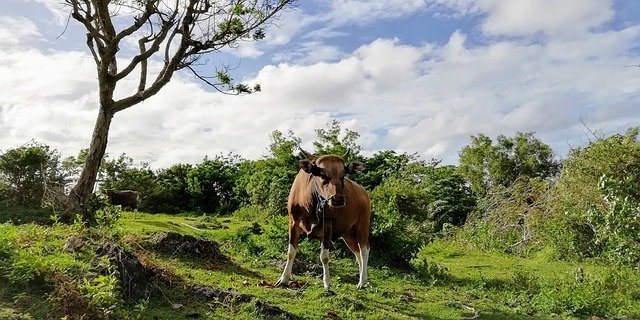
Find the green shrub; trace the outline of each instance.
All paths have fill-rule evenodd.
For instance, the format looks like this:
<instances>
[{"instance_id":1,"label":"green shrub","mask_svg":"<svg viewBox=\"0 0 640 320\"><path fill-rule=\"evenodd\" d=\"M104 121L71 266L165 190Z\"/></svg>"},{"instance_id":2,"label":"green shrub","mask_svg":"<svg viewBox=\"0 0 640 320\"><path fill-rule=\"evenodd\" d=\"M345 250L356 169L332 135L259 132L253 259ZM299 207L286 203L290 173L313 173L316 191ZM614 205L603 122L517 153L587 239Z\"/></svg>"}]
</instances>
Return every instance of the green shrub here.
<instances>
[{"instance_id":1,"label":"green shrub","mask_svg":"<svg viewBox=\"0 0 640 320\"><path fill-rule=\"evenodd\" d=\"M79 287L80 291L92 307L96 308L98 310L108 319L108 315L113 314L114 310L120 306L123 302L120 296L118 288L118 282L112 270L110 274L98 276L89 280L89 279L84 278L78 287Z\"/></svg>"},{"instance_id":2,"label":"green shrub","mask_svg":"<svg viewBox=\"0 0 640 320\"><path fill-rule=\"evenodd\" d=\"M591 273L580 268L576 268L573 273L559 275L550 279L534 276L520 272L516 272L512 279L512 289L518 290L517 301L523 304L530 313L558 315L564 317L568 316L585 318L591 316L616 316L611 314L612 310L623 310L630 307L633 302L628 295L632 289L633 284L628 282L628 273L620 270L612 270L603 275Z\"/></svg>"},{"instance_id":3,"label":"green shrub","mask_svg":"<svg viewBox=\"0 0 640 320\"><path fill-rule=\"evenodd\" d=\"M549 205L550 210L554 215L554 220L565 220L565 225L570 227L559 233L561 239L572 241L566 247L577 251L574 255L580 257L600 256L609 261L637 265L640 260L640 253L638 249L638 239L634 239L638 232L638 207L640 203L640 154L639 127L629 129L624 135L615 135L594 141L588 147L572 150L564 165L561 175L552 193L553 197Z\"/></svg>"},{"instance_id":4,"label":"green shrub","mask_svg":"<svg viewBox=\"0 0 640 320\"><path fill-rule=\"evenodd\" d=\"M621 263L633 266L640 269L640 239L637 234L640 230L640 198L629 196L630 192L636 192L632 189L635 182L628 179L621 181L605 176L600 179L599 188L603 194L603 198L605 202L605 207L603 211L592 208L585 212L585 217L589 225L594 229L593 232L596 244L600 244L602 248L603 257L610 262Z\"/></svg>"},{"instance_id":5,"label":"green shrub","mask_svg":"<svg viewBox=\"0 0 640 320\"><path fill-rule=\"evenodd\" d=\"M536 178L523 177L518 178L510 187L497 186L489 189L486 196L480 200L475 212L469 218L462 234L468 241L484 249L524 255L542 248L548 232L547 224L550 217L546 207L551 186L551 182Z\"/></svg>"},{"instance_id":6,"label":"green shrub","mask_svg":"<svg viewBox=\"0 0 640 320\"><path fill-rule=\"evenodd\" d=\"M62 190L67 178L60 165L58 150L52 150L47 146L33 141L22 146L8 150L0 155L0 204L7 206L13 206L33 208L39 208L44 205L47 194L63 194Z\"/></svg>"},{"instance_id":7,"label":"green shrub","mask_svg":"<svg viewBox=\"0 0 640 320\"><path fill-rule=\"evenodd\" d=\"M371 245L383 258L396 263L407 265L412 257L416 254L421 246L442 235L444 225L462 225L475 204L475 198L467 187L465 182L452 166L437 167L433 164L412 163L401 176L387 179L371 192L372 208Z\"/></svg>"},{"instance_id":8,"label":"green shrub","mask_svg":"<svg viewBox=\"0 0 640 320\"><path fill-rule=\"evenodd\" d=\"M103 227L110 227L114 226L117 221L123 213L123 210L121 206L114 206L110 205L96 211L94 215L98 226Z\"/></svg>"}]
</instances>

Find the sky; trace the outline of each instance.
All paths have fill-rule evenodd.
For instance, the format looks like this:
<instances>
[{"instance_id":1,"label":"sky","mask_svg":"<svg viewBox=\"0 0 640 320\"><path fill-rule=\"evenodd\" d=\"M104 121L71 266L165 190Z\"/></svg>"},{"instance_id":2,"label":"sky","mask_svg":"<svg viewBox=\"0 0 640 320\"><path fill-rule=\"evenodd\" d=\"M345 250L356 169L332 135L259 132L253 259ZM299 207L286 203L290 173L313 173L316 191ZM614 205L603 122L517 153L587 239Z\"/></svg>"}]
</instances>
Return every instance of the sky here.
<instances>
[{"instance_id":1,"label":"sky","mask_svg":"<svg viewBox=\"0 0 640 320\"><path fill-rule=\"evenodd\" d=\"M426 160L437 158L448 164L457 164L459 150L470 142L470 136L482 133L492 137L530 131L553 148L558 158L565 158L569 149L584 146L595 137L624 132L628 127L640 125L640 0L301 0L284 12L267 29L264 41L243 43L208 56L204 72L218 66L233 66L231 76L238 81L260 84L263 91L249 95L235 96L219 94L185 71L178 73L160 93L140 104L116 114L111 127L107 151L112 157L125 153L138 162L145 162L154 168L165 168L177 163L198 163L206 156L234 153L250 160L267 156L270 132L293 130L309 150L315 138L314 129L326 127L332 120L338 120L343 127L359 133L364 156L382 150L415 153ZM85 30L72 19L67 26L68 9L58 0L1 0L0 5L0 152L35 141L56 149L64 156L72 156L88 146L98 109L96 70L85 42ZM117 92L124 94L136 89L136 79L124 82ZM132 42L123 44L123 57L136 52Z\"/></svg>"}]
</instances>

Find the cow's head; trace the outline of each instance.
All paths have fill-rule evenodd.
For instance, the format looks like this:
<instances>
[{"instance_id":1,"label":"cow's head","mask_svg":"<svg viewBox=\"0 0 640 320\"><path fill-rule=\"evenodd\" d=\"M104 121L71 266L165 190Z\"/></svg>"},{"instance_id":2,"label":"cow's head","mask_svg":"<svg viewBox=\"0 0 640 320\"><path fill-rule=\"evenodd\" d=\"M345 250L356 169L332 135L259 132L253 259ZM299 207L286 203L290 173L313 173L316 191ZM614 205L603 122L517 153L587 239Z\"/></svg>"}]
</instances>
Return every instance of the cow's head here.
<instances>
[{"instance_id":1,"label":"cow's head","mask_svg":"<svg viewBox=\"0 0 640 320\"><path fill-rule=\"evenodd\" d=\"M365 166L360 162L354 162L346 165L344 160L347 156L327 155L316 157L303 153L307 159L299 160L299 167L306 172L312 174L312 187L318 195L327 200L328 205L334 207L344 206L347 202L344 182L345 175L355 173L362 170Z\"/></svg>"}]
</instances>

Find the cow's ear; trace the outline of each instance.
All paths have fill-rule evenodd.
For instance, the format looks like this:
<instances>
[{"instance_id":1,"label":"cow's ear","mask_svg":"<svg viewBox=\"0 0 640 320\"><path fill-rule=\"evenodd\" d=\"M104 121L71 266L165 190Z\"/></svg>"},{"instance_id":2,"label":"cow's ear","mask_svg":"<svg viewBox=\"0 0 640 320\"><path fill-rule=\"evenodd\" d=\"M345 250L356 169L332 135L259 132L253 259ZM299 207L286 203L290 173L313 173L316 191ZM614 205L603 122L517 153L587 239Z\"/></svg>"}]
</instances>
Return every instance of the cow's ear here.
<instances>
[{"instance_id":1,"label":"cow's ear","mask_svg":"<svg viewBox=\"0 0 640 320\"><path fill-rule=\"evenodd\" d=\"M345 173L348 174L353 174L358 172L364 169L364 164L361 162L354 162L345 167Z\"/></svg>"},{"instance_id":2,"label":"cow's ear","mask_svg":"<svg viewBox=\"0 0 640 320\"><path fill-rule=\"evenodd\" d=\"M312 161L306 160L300 160L298 164L301 169L308 173L311 173L312 170L315 166Z\"/></svg>"}]
</instances>

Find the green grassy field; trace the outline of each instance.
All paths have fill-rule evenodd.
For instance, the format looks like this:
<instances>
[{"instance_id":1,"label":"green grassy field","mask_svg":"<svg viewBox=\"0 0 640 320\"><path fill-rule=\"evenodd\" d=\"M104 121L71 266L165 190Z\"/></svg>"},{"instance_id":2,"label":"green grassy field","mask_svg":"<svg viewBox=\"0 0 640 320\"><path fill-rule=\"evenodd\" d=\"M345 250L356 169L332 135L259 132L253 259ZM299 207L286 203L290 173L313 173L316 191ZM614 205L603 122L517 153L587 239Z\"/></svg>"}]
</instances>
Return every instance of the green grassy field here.
<instances>
[{"instance_id":1,"label":"green grassy field","mask_svg":"<svg viewBox=\"0 0 640 320\"><path fill-rule=\"evenodd\" d=\"M204 285L248 295L304 319L585 319L593 316L608 318L640 318L640 275L636 270L599 264L593 261L574 263L552 261L543 253L533 258L521 258L500 253L480 251L454 240L436 242L423 249L419 257L427 267L422 273L389 265L376 260L376 247L372 252L368 288L357 291L357 265L342 244L337 244L331 258L332 291L326 292L319 277L312 273L294 274L294 284L288 288L272 287L280 274L286 248L286 218L250 220L232 217L151 215L142 213L125 213L112 227L84 230L78 226L59 225L49 226L0 224L0 318L19 316L26 319L58 319L67 314L67 319L79 318L86 300L102 318L127 319L252 319L269 317L258 312L255 304L226 300L205 299L186 289L191 285ZM136 253L143 263L164 274L165 281L155 284L149 299L136 301L122 301L112 294L119 288L107 278L95 278L96 261L94 245L105 242L115 242ZM150 234L169 231L215 240L229 260L222 262L157 252L143 245ZM309 265L317 264L319 243L306 241L301 244L299 257ZM65 241L70 235L83 235L89 244L75 252L62 251Z\"/></svg>"}]
</instances>

